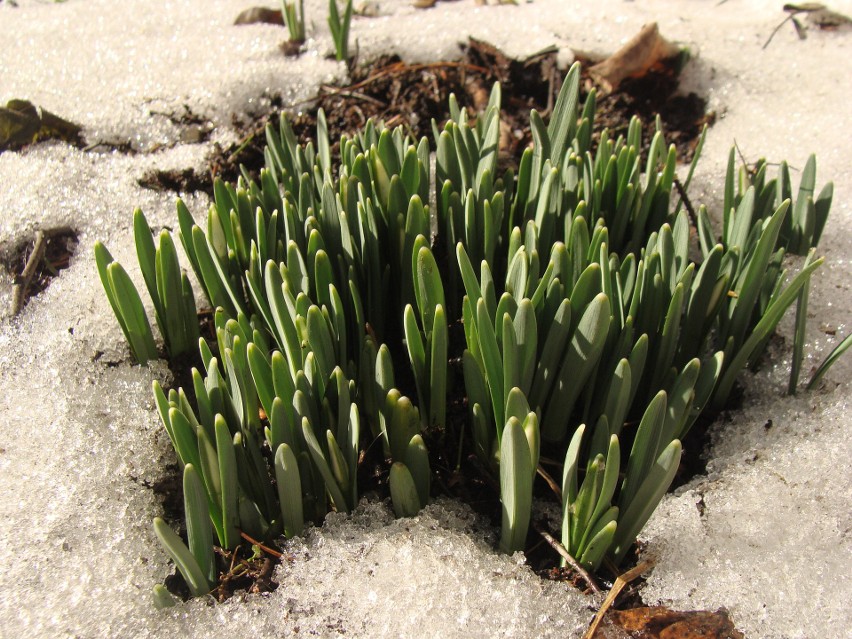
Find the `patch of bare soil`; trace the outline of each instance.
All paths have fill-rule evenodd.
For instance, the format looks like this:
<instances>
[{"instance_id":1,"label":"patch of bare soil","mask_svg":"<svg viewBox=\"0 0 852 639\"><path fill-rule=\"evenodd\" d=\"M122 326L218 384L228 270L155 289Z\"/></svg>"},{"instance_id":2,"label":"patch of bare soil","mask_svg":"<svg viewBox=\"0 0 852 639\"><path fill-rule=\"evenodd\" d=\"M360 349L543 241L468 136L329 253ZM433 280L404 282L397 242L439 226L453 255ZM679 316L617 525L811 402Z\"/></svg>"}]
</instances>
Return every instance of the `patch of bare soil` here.
<instances>
[{"instance_id":1,"label":"patch of bare soil","mask_svg":"<svg viewBox=\"0 0 852 639\"><path fill-rule=\"evenodd\" d=\"M24 240L0 257L0 262L13 279L14 291L12 315L17 315L29 301L33 297L46 289L59 272L69 266L71 257L77 248L77 235L73 229L64 227L37 231L32 240Z\"/></svg>"},{"instance_id":2,"label":"patch of bare soil","mask_svg":"<svg viewBox=\"0 0 852 639\"><path fill-rule=\"evenodd\" d=\"M368 119L381 120L388 126L402 126L414 137L431 136L431 119L441 124L449 118L448 99L451 93L474 114L485 107L491 87L499 80L503 89L502 119L507 133L501 142L501 159L507 166L516 164L522 152L532 141L529 125L529 111L534 108L545 116L549 114L560 88L562 75L556 64L557 50L546 50L523 60L510 59L490 44L471 39L464 48L461 60L408 65L395 56L385 56L364 64L353 62L350 71L351 83L345 87L324 86L315 100L289 119L301 142L313 139L316 133L316 113L320 107L325 111L331 140L336 143L342 134L353 134L364 126ZM703 125L714 122L714 114L706 112L706 100L694 94L678 95L677 59L653 66L643 77L626 79L610 93L588 72L594 60L579 58L583 65L582 99L593 88L598 89L595 137L605 128L616 136L625 132L632 116L637 114L645 123L646 143L651 138L655 117L660 116L669 141L676 144L680 161L690 161ZM210 191L211 176L235 181L242 165L254 176L263 165L266 124L277 124L278 108L249 122L235 122L242 134L240 141L226 148L217 148L210 161L208 175L174 172L146 184L154 188Z\"/></svg>"}]
</instances>

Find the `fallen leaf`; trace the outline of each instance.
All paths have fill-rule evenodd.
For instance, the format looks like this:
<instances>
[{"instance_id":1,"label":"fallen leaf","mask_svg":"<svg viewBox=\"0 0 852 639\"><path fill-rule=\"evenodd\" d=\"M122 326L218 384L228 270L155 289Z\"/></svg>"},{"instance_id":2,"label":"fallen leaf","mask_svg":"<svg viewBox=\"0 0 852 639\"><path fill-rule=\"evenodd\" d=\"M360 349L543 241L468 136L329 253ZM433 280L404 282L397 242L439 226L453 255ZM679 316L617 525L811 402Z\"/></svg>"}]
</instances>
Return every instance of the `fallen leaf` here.
<instances>
[{"instance_id":1,"label":"fallen leaf","mask_svg":"<svg viewBox=\"0 0 852 639\"><path fill-rule=\"evenodd\" d=\"M279 25L283 26L284 22L281 10L277 10L264 7L252 7L241 12L235 20L234 25L262 24L260 23Z\"/></svg>"},{"instance_id":2,"label":"fallen leaf","mask_svg":"<svg viewBox=\"0 0 852 639\"><path fill-rule=\"evenodd\" d=\"M608 91L614 90L624 80L631 77L640 77L657 64L680 55L681 49L663 38L659 33L658 25L654 22L644 26L639 33L613 55L589 69L590 74Z\"/></svg>"},{"instance_id":3,"label":"fallen leaf","mask_svg":"<svg viewBox=\"0 0 852 639\"><path fill-rule=\"evenodd\" d=\"M818 3L802 3L796 4L788 3L783 6L783 10L787 12L810 12L822 10L826 8L825 5Z\"/></svg>"},{"instance_id":4,"label":"fallen leaf","mask_svg":"<svg viewBox=\"0 0 852 639\"><path fill-rule=\"evenodd\" d=\"M807 20L819 28L829 30L852 26L852 19L842 14L824 8L819 10L814 11L807 13Z\"/></svg>"},{"instance_id":5,"label":"fallen leaf","mask_svg":"<svg viewBox=\"0 0 852 639\"><path fill-rule=\"evenodd\" d=\"M80 134L81 127L54 114L38 107L26 100L14 99L7 102L6 107L0 107L0 151L17 149L43 139L59 139L78 146L81 144Z\"/></svg>"},{"instance_id":6,"label":"fallen leaf","mask_svg":"<svg viewBox=\"0 0 852 639\"><path fill-rule=\"evenodd\" d=\"M640 637L644 639L744 639L744 635L736 630L726 610L722 608L715 612L701 611L674 611L661 606L656 606L622 610L609 610L601 622L592 639L624 639Z\"/></svg>"}]
</instances>

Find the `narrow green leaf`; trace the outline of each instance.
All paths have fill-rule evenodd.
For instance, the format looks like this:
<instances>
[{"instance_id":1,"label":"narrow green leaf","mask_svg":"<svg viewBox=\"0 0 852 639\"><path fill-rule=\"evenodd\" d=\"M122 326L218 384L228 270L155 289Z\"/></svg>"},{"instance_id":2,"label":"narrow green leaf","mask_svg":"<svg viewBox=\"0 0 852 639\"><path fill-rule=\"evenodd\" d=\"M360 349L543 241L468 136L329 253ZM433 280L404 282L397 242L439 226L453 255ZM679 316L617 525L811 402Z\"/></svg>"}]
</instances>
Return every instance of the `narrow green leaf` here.
<instances>
[{"instance_id":1,"label":"narrow green leaf","mask_svg":"<svg viewBox=\"0 0 852 639\"><path fill-rule=\"evenodd\" d=\"M737 375L750 359L756 347L766 339L775 328L785 312L795 299L801 289L809 280L811 273L822 265L823 259L819 258L800 271L766 311L742 346L731 359L720 379L712 402L715 407L720 408L724 405L731 391Z\"/></svg>"},{"instance_id":2,"label":"narrow green leaf","mask_svg":"<svg viewBox=\"0 0 852 639\"><path fill-rule=\"evenodd\" d=\"M626 474L621 489L619 504L620 510L624 512L633 500L661 449L670 443L661 441L667 406L667 395L665 391L659 391L651 401L645 411L639 425L630 454Z\"/></svg>"},{"instance_id":3,"label":"narrow green leaf","mask_svg":"<svg viewBox=\"0 0 852 639\"><path fill-rule=\"evenodd\" d=\"M571 321L571 305L569 300L563 298L551 323L547 330L546 337L536 369L529 397L532 407L536 410L543 408L550 397L551 390L557 377L559 366L564 358L565 346L570 335Z\"/></svg>"},{"instance_id":4,"label":"narrow green leaf","mask_svg":"<svg viewBox=\"0 0 852 639\"><path fill-rule=\"evenodd\" d=\"M302 417L302 432L311 457L325 484L326 489L331 497L331 501L338 512L349 512L350 508L342 492L326 459L318 441L314 434L312 426L307 417Z\"/></svg>"},{"instance_id":5,"label":"narrow green leaf","mask_svg":"<svg viewBox=\"0 0 852 639\"><path fill-rule=\"evenodd\" d=\"M446 422L447 390L448 346L449 340L447 321L442 305L438 305L435 309L434 321L431 336L429 372L430 376L429 385L430 389L429 394L429 421L431 426L444 429Z\"/></svg>"},{"instance_id":6,"label":"narrow green leaf","mask_svg":"<svg viewBox=\"0 0 852 639\"><path fill-rule=\"evenodd\" d=\"M579 563L587 569L594 571L599 567L605 555L612 545L617 529L617 522L614 520L617 515L617 508L613 507L615 514L612 520L607 522L600 530L596 531L578 559Z\"/></svg>"},{"instance_id":7,"label":"narrow green leaf","mask_svg":"<svg viewBox=\"0 0 852 639\"><path fill-rule=\"evenodd\" d=\"M605 344L611 318L609 311L609 302L606 296L601 293L595 297L585 310L575 331L561 366L554 391L551 395L544 413L542 428L542 436L549 441L559 441L564 439L568 425L568 420L576 400L593 370L597 364Z\"/></svg>"},{"instance_id":8,"label":"narrow green leaf","mask_svg":"<svg viewBox=\"0 0 852 639\"><path fill-rule=\"evenodd\" d=\"M804 283L797 299L796 314L793 349L790 377L788 387L788 394L795 395L798 383L804 352L804 344L807 338L807 327L808 301L810 285L810 280ZM812 260L816 250L811 247L802 267L806 267Z\"/></svg>"},{"instance_id":9,"label":"narrow green leaf","mask_svg":"<svg viewBox=\"0 0 852 639\"><path fill-rule=\"evenodd\" d=\"M177 534L161 518L157 517L153 521L155 534L180 571L190 590L190 594L194 597L200 597L206 595L211 590L211 585L206 581L204 573L192 554Z\"/></svg>"},{"instance_id":10,"label":"narrow green leaf","mask_svg":"<svg viewBox=\"0 0 852 639\"><path fill-rule=\"evenodd\" d=\"M221 547L228 549L233 549L240 543L240 537L238 531L239 525L237 463L230 432L224 418L220 415L216 415L215 426L216 444L220 474L220 483L222 492L223 536L220 540Z\"/></svg>"},{"instance_id":11,"label":"narrow green leaf","mask_svg":"<svg viewBox=\"0 0 852 639\"><path fill-rule=\"evenodd\" d=\"M417 434L411 438L405 454L404 463L406 467L409 471L417 489L419 503L422 507L427 505L430 500L430 492L431 474L427 448L421 435Z\"/></svg>"},{"instance_id":12,"label":"narrow green leaf","mask_svg":"<svg viewBox=\"0 0 852 639\"><path fill-rule=\"evenodd\" d=\"M217 577L213 549L213 542L211 522L208 513L208 499L200 477L195 467L191 464L187 464L184 469L183 480L184 505L185 511L189 549L205 577L208 584L215 583Z\"/></svg>"},{"instance_id":13,"label":"narrow green leaf","mask_svg":"<svg viewBox=\"0 0 852 639\"><path fill-rule=\"evenodd\" d=\"M520 422L514 418L510 418L503 430L502 442L500 448L500 485L502 508L502 519L500 548L503 552L510 553L523 550L526 544L526 539L531 513L533 474L534 470L531 466L531 456L527 438Z\"/></svg>"},{"instance_id":14,"label":"narrow green leaf","mask_svg":"<svg viewBox=\"0 0 852 639\"><path fill-rule=\"evenodd\" d=\"M670 486L679 465L682 451L680 440L674 440L664 449L646 474L642 483L627 507L620 510L619 525L612 543L612 552L615 563L619 564L628 552L632 544Z\"/></svg>"},{"instance_id":15,"label":"narrow green leaf","mask_svg":"<svg viewBox=\"0 0 852 639\"><path fill-rule=\"evenodd\" d=\"M484 299L480 298L476 308L477 325L479 340L479 345L484 364L485 375L490 393L493 412L497 424L504 423L503 374L503 366L493 326L487 310Z\"/></svg>"},{"instance_id":16,"label":"narrow green leaf","mask_svg":"<svg viewBox=\"0 0 852 639\"><path fill-rule=\"evenodd\" d=\"M135 357L140 364L144 364L151 359L157 359L157 352L149 321L142 302L136 289L123 267L118 262L112 262L106 268L108 282L119 313L119 320L125 328L125 334L128 338L131 349Z\"/></svg>"},{"instance_id":17,"label":"narrow green leaf","mask_svg":"<svg viewBox=\"0 0 852 639\"><path fill-rule=\"evenodd\" d=\"M434 324L435 307L440 306L445 307L444 291L439 270L431 250L425 247L420 249L416 256L414 268L418 307L422 325L426 331Z\"/></svg>"},{"instance_id":18,"label":"narrow green leaf","mask_svg":"<svg viewBox=\"0 0 852 639\"><path fill-rule=\"evenodd\" d=\"M416 485L409 469L401 462L394 462L391 467L389 477L390 492L395 515L400 518L416 516L421 507L420 499Z\"/></svg>"},{"instance_id":19,"label":"narrow green leaf","mask_svg":"<svg viewBox=\"0 0 852 639\"><path fill-rule=\"evenodd\" d=\"M152 592L154 607L160 610L176 606L179 600L169 592L167 588L162 584L154 584Z\"/></svg>"},{"instance_id":20,"label":"narrow green leaf","mask_svg":"<svg viewBox=\"0 0 852 639\"><path fill-rule=\"evenodd\" d=\"M852 344L852 332L839 343L835 347L823 361L816 370L808 384L807 389L812 390L819 382L828 370Z\"/></svg>"},{"instance_id":21,"label":"narrow green leaf","mask_svg":"<svg viewBox=\"0 0 852 639\"><path fill-rule=\"evenodd\" d=\"M406 305L404 313L404 330L407 350L414 375L419 402L424 408L430 406L429 397L430 388L429 384L430 376L423 340L417 322L414 311L411 305Z\"/></svg>"}]
</instances>

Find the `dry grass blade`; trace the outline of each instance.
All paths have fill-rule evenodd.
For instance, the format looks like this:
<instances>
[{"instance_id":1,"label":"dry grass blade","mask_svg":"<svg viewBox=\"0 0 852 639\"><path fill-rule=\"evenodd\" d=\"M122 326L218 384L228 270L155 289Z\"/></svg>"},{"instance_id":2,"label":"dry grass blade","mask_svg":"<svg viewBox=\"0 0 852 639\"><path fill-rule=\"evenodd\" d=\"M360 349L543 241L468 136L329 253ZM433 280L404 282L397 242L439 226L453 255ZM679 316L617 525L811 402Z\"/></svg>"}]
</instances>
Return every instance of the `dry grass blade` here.
<instances>
[{"instance_id":1,"label":"dry grass blade","mask_svg":"<svg viewBox=\"0 0 852 639\"><path fill-rule=\"evenodd\" d=\"M603 618L618 596L625 586L640 576L654 565L654 561L644 561L639 564L618 577L603 603L599 609L592 623L582 639L593 639L598 628Z\"/></svg>"}]
</instances>

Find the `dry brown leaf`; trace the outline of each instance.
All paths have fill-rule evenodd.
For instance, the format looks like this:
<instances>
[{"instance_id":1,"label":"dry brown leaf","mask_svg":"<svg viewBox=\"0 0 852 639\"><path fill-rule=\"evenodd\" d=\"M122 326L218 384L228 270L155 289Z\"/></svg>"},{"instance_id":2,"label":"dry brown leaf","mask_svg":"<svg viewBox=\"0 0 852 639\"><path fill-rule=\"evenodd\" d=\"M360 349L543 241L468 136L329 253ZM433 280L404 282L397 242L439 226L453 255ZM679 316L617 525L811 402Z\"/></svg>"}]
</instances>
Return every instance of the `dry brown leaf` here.
<instances>
[{"instance_id":1,"label":"dry brown leaf","mask_svg":"<svg viewBox=\"0 0 852 639\"><path fill-rule=\"evenodd\" d=\"M234 25L260 24L262 23L278 25L284 25L284 22L281 10L277 10L264 7L252 7L241 12L235 20Z\"/></svg>"},{"instance_id":2,"label":"dry brown leaf","mask_svg":"<svg viewBox=\"0 0 852 639\"><path fill-rule=\"evenodd\" d=\"M5 106L0 105L0 151L17 149L40 140L51 139L59 139L78 146L82 143L81 137L82 127L34 105L29 100L14 99L8 101Z\"/></svg>"},{"instance_id":3,"label":"dry brown leaf","mask_svg":"<svg viewBox=\"0 0 852 639\"><path fill-rule=\"evenodd\" d=\"M736 630L726 610L722 609L715 612L703 611L674 611L661 606L636 608L622 611L614 610L608 611L592 639L625 639L639 637L643 639L744 639L744 635Z\"/></svg>"},{"instance_id":4,"label":"dry brown leaf","mask_svg":"<svg viewBox=\"0 0 852 639\"><path fill-rule=\"evenodd\" d=\"M589 69L590 74L608 91L614 90L626 78L643 76L650 69L659 63L679 55L680 48L664 39L660 34L657 23L651 23L644 26L639 33L613 55Z\"/></svg>"}]
</instances>

